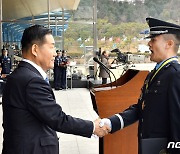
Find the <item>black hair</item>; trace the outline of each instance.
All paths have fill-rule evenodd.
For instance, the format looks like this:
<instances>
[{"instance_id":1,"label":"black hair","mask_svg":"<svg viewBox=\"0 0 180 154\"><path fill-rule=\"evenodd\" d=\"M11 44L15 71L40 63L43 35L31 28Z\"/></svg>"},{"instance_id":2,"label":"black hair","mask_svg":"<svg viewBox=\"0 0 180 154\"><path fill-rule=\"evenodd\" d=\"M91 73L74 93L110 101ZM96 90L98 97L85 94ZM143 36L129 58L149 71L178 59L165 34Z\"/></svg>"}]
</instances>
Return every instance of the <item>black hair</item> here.
<instances>
[{"instance_id":1,"label":"black hair","mask_svg":"<svg viewBox=\"0 0 180 154\"><path fill-rule=\"evenodd\" d=\"M49 29L41 25L36 25L29 27L25 29L21 40L22 51L25 51L29 49L34 43L38 43L40 44L44 43L44 39L45 35L50 34L52 34L52 31Z\"/></svg>"},{"instance_id":2,"label":"black hair","mask_svg":"<svg viewBox=\"0 0 180 154\"><path fill-rule=\"evenodd\" d=\"M176 34L175 36L177 41L176 44L177 51L178 51L180 44L180 34Z\"/></svg>"},{"instance_id":3,"label":"black hair","mask_svg":"<svg viewBox=\"0 0 180 154\"><path fill-rule=\"evenodd\" d=\"M175 35L178 42L178 45L180 45L180 34L177 34Z\"/></svg>"},{"instance_id":4,"label":"black hair","mask_svg":"<svg viewBox=\"0 0 180 154\"><path fill-rule=\"evenodd\" d=\"M102 55L105 55L106 53L105 49L102 53Z\"/></svg>"},{"instance_id":5,"label":"black hair","mask_svg":"<svg viewBox=\"0 0 180 154\"><path fill-rule=\"evenodd\" d=\"M176 34L163 34L163 38L166 40L173 40L175 45L174 46L174 51L177 52L178 52L178 50L180 43L180 35Z\"/></svg>"},{"instance_id":6,"label":"black hair","mask_svg":"<svg viewBox=\"0 0 180 154\"><path fill-rule=\"evenodd\" d=\"M4 51L8 51L8 49L4 48L3 47L2 52Z\"/></svg>"},{"instance_id":7,"label":"black hair","mask_svg":"<svg viewBox=\"0 0 180 154\"><path fill-rule=\"evenodd\" d=\"M60 50L56 50L56 53L60 53L61 51Z\"/></svg>"}]
</instances>

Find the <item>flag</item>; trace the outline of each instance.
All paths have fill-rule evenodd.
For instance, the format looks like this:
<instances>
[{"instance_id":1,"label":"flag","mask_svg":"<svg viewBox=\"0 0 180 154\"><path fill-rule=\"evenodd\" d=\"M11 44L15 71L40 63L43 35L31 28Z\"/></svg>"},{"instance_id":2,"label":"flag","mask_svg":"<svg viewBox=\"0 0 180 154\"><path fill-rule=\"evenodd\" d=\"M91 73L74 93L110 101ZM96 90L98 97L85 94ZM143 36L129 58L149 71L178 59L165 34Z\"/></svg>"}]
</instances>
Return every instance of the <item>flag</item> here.
<instances>
[{"instance_id":1,"label":"flag","mask_svg":"<svg viewBox=\"0 0 180 154\"><path fill-rule=\"evenodd\" d=\"M112 47L113 49L117 48L117 44L115 42Z\"/></svg>"},{"instance_id":2,"label":"flag","mask_svg":"<svg viewBox=\"0 0 180 154\"><path fill-rule=\"evenodd\" d=\"M109 38L110 43L112 40L113 42L113 37Z\"/></svg>"},{"instance_id":3,"label":"flag","mask_svg":"<svg viewBox=\"0 0 180 154\"><path fill-rule=\"evenodd\" d=\"M116 39L116 43L119 43L120 41L120 37L117 37Z\"/></svg>"},{"instance_id":4,"label":"flag","mask_svg":"<svg viewBox=\"0 0 180 154\"><path fill-rule=\"evenodd\" d=\"M84 44L81 44L80 47L84 47Z\"/></svg>"},{"instance_id":5,"label":"flag","mask_svg":"<svg viewBox=\"0 0 180 154\"><path fill-rule=\"evenodd\" d=\"M82 41L81 37L76 40L78 41Z\"/></svg>"},{"instance_id":6,"label":"flag","mask_svg":"<svg viewBox=\"0 0 180 154\"><path fill-rule=\"evenodd\" d=\"M105 37L104 36L101 40L102 42L105 41Z\"/></svg>"}]
</instances>

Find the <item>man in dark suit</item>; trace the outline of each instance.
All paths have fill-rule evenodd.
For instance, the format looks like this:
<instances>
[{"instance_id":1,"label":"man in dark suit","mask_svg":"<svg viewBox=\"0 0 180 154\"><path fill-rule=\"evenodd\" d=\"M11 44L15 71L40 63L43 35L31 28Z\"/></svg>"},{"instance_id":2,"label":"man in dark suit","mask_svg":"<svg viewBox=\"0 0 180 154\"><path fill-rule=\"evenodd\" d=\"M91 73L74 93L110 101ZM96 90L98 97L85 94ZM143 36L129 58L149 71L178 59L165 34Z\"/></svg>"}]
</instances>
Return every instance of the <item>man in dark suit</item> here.
<instances>
[{"instance_id":1,"label":"man in dark suit","mask_svg":"<svg viewBox=\"0 0 180 154\"><path fill-rule=\"evenodd\" d=\"M180 66L178 62L177 54L180 43L180 26L167 22L153 18L146 18L147 22L150 28L150 34L149 36L150 40L148 44L150 49L151 53L150 57L151 61L157 62L155 69L150 73L148 75L144 83L140 97L137 104L131 106L123 112L115 115L107 119L103 119L102 121L112 127L111 134L139 120L138 135L139 154L146 154L148 153L147 149L150 149L149 153L154 154L168 154L166 153L175 154L180 154L179 148L167 148L167 145L170 141L178 145L180 141L180 81ZM151 152L155 150L157 144L161 145L163 143L164 149L160 149L156 152ZM160 144L158 141L162 141ZM164 142L166 140L168 142Z\"/></svg>"},{"instance_id":2,"label":"man in dark suit","mask_svg":"<svg viewBox=\"0 0 180 154\"><path fill-rule=\"evenodd\" d=\"M58 139L55 131L87 137L91 137L93 133L99 136L104 136L107 132L108 127L100 127L99 123L100 121L99 119L94 122L77 118L67 115L63 112L61 107L56 102L55 97L46 77L46 71L54 66L54 62L56 54L54 46L55 44L52 34L51 30L39 25L35 25L26 29L23 34L21 42L22 46L22 53L24 60L20 62L17 69L10 75L8 77L6 85L4 90L2 103L3 107L3 124L4 132L3 137L4 137L2 154L59 154L58 143Z\"/></svg>"}]
</instances>

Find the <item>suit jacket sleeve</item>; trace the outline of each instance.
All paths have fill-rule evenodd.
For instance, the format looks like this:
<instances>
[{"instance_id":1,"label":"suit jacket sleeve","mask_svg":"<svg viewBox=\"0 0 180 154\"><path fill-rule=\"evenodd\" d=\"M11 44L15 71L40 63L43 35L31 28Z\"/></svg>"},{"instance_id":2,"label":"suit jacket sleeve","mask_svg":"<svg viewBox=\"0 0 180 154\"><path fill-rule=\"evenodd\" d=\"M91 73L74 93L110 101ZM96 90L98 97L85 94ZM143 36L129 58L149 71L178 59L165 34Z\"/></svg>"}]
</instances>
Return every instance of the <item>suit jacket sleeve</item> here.
<instances>
[{"instance_id":1,"label":"suit jacket sleeve","mask_svg":"<svg viewBox=\"0 0 180 154\"><path fill-rule=\"evenodd\" d=\"M113 116L109 118L111 121L112 125L112 129L111 133L112 133L119 130L123 127L126 127L130 125L131 124L132 124L138 120L139 120L139 113L141 112L140 109L141 105L140 104L140 99L139 99L137 104L135 104L131 106L121 113L119 113L119 115L122 119L122 122L120 122L120 120L118 116L116 115ZM143 90L145 87L145 82L141 90L141 94L140 98L141 97L144 90ZM153 72L149 73L144 82L148 79L151 74ZM121 126L121 124L123 121L123 126Z\"/></svg>"},{"instance_id":2,"label":"suit jacket sleeve","mask_svg":"<svg viewBox=\"0 0 180 154\"><path fill-rule=\"evenodd\" d=\"M36 77L29 81L29 82L26 88L26 99L28 106L28 108L32 114L44 124L48 125L51 128L56 131L57 131L70 134L78 135L86 137L91 137L93 130L93 122L87 120L83 120L78 118L75 118L69 115L66 115L62 110L61 106L56 103L52 90L48 83L42 79L37 77Z\"/></svg>"}]
</instances>

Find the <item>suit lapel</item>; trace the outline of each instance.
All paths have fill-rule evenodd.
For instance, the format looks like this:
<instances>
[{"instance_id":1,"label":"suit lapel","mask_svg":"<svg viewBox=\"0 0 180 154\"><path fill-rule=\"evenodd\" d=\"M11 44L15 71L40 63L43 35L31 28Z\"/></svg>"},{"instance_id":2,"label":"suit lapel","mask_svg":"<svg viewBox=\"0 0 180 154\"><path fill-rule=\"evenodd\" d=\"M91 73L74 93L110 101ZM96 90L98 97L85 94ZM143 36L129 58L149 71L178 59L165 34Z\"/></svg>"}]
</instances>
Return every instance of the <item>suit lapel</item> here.
<instances>
[{"instance_id":1,"label":"suit lapel","mask_svg":"<svg viewBox=\"0 0 180 154\"><path fill-rule=\"evenodd\" d=\"M21 67L25 67L30 70L37 74L38 75L44 80L42 76L36 68L30 64L24 61L21 61L18 66L18 68ZM55 96L53 91L50 85L51 84L48 84L50 88L52 96L53 96L53 99L55 99Z\"/></svg>"}]
</instances>

